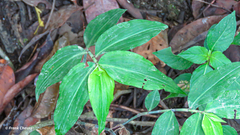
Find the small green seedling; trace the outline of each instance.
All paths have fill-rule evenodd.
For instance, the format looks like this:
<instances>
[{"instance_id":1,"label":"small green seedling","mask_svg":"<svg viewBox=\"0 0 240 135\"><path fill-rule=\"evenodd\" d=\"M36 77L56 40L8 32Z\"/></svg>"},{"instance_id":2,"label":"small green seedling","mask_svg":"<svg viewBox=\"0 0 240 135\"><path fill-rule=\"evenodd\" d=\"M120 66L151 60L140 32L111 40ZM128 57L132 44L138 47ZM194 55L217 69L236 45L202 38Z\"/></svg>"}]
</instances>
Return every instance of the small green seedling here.
<instances>
[{"instance_id":1,"label":"small green seedling","mask_svg":"<svg viewBox=\"0 0 240 135\"><path fill-rule=\"evenodd\" d=\"M185 135L190 134L223 134L223 131L231 131L235 134L235 130L228 126L222 126L220 122L225 122L220 118L226 118L231 119L235 118L240 119L239 110L240 112L239 104L240 96L238 84L240 75L240 63L232 63L221 53L228 48L233 39L236 26L236 22L234 13L224 18L222 21L209 31L206 43L207 48L201 47L194 47L177 55L172 54L171 48L164 49L155 53L159 58L173 68L180 69L184 69L188 68L194 63L203 64L190 76L190 90L182 90L173 80L162 73L149 61L140 55L127 51L145 43L168 27L167 25L158 22L143 20L134 20L117 24L118 20L125 11L122 9L114 9L98 16L88 24L84 34L84 41L86 45L86 50L80 47L75 45L65 47L57 51L55 55L50 60L44 64L36 85L36 100L38 101L39 95L45 91L47 87L61 81L59 96L54 114L54 121L56 134L64 134L75 124L82 112L85 104L90 100L92 108L98 120L98 128L99 134L104 130L106 118L109 112L110 105L113 99L114 81L127 85L130 85L147 90L154 90L147 96L145 104L148 110L154 109L160 100L159 90L163 89L171 93L171 97L181 96L182 97L188 96L189 109L172 109L152 111L139 114L121 125L124 125L137 117L148 114L163 113L158 119L153 129L152 134L179 134L179 129L177 120L173 112L180 111L196 113L189 117L182 127L181 134ZM80 62L88 53L94 62ZM87 49L95 44L95 55ZM103 54L99 61L95 58Z\"/></svg>"}]
</instances>

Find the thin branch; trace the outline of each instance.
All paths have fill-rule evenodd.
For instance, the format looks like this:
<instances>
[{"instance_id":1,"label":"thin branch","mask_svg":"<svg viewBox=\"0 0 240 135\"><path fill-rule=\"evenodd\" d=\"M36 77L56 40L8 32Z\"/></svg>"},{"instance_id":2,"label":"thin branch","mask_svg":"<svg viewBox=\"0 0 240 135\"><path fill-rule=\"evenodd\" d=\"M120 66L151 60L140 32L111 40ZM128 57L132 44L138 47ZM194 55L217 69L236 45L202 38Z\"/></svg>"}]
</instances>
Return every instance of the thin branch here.
<instances>
[{"instance_id":1,"label":"thin branch","mask_svg":"<svg viewBox=\"0 0 240 135\"><path fill-rule=\"evenodd\" d=\"M45 26L45 28L46 30L48 26L52 16L53 12L55 8L55 1L57 0L53 0L52 7L48 20Z\"/></svg>"},{"instance_id":2,"label":"thin branch","mask_svg":"<svg viewBox=\"0 0 240 135\"><path fill-rule=\"evenodd\" d=\"M127 110L134 113L138 114L142 112L140 112L138 111L128 107L120 105L112 104L111 103L111 107L116 107ZM154 118L157 118L159 116L151 115L146 115L146 116Z\"/></svg>"},{"instance_id":3,"label":"thin branch","mask_svg":"<svg viewBox=\"0 0 240 135\"><path fill-rule=\"evenodd\" d=\"M231 11L225 8L211 3L203 1L204 0L195 0L206 4L208 4L214 7L220 8L229 12L230 14L231 12Z\"/></svg>"}]
</instances>

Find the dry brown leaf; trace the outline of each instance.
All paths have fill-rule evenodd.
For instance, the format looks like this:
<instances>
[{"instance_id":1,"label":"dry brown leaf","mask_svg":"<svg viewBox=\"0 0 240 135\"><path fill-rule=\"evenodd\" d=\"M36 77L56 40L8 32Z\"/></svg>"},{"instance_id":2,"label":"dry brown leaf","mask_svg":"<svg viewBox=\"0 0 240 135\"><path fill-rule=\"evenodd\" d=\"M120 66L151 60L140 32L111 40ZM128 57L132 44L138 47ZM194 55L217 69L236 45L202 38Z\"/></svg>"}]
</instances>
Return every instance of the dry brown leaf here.
<instances>
[{"instance_id":1,"label":"dry brown leaf","mask_svg":"<svg viewBox=\"0 0 240 135\"><path fill-rule=\"evenodd\" d=\"M55 83L57 84L54 84L48 87L44 93L40 95L39 100L35 105L31 116L33 117L40 118L44 118L48 116L55 108L57 101L59 90L59 83Z\"/></svg>"},{"instance_id":2,"label":"dry brown leaf","mask_svg":"<svg viewBox=\"0 0 240 135\"><path fill-rule=\"evenodd\" d=\"M28 76L24 79L11 87L7 92L4 97L2 102L0 102L0 115L1 113L9 102L19 93L22 89L23 88L33 80L38 74L36 73L37 74L32 74Z\"/></svg>"},{"instance_id":3,"label":"dry brown leaf","mask_svg":"<svg viewBox=\"0 0 240 135\"><path fill-rule=\"evenodd\" d=\"M69 18L73 13L78 11L79 13L80 11L83 8L76 5L67 5L69 6L64 6L56 12L53 13L48 27L49 30L56 28L58 28L62 26Z\"/></svg>"},{"instance_id":4,"label":"dry brown leaf","mask_svg":"<svg viewBox=\"0 0 240 135\"><path fill-rule=\"evenodd\" d=\"M233 0L216 0L216 2L214 3L214 5L219 6L219 7L214 7L212 6L202 13L204 14L204 16L211 16L211 15L222 15L229 12L227 10L231 11L234 6L237 6L237 4L238 2L235 1ZM225 8L225 9L219 8L219 7L222 7ZM225 9L227 9L226 11Z\"/></svg>"},{"instance_id":5,"label":"dry brown leaf","mask_svg":"<svg viewBox=\"0 0 240 135\"><path fill-rule=\"evenodd\" d=\"M203 3L196 0L193 0L192 3L192 5L193 15L195 19L198 17L199 13L200 10L203 5Z\"/></svg>"},{"instance_id":6,"label":"dry brown leaf","mask_svg":"<svg viewBox=\"0 0 240 135\"><path fill-rule=\"evenodd\" d=\"M134 47L133 52L134 52L141 55L145 58L149 60L155 65L160 61L163 68L166 64L158 59L155 55L152 54L152 53L163 49L168 47L167 34L167 30L165 30L161 32L156 36L154 37L149 41L143 45L135 48Z\"/></svg>"},{"instance_id":7,"label":"dry brown leaf","mask_svg":"<svg viewBox=\"0 0 240 135\"><path fill-rule=\"evenodd\" d=\"M134 17L137 19L143 19L143 17L138 8L135 8L133 4L132 3L127 1L128 0L117 0L120 5L124 8L127 9L127 13L128 12Z\"/></svg>"},{"instance_id":8,"label":"dry brown leaf","mask_svg":"<svg viewBox=\"0 0 240 135\"><path fill-rule=\"evenodd\" d=\"M8 66L7 61L3 59L0 59L0 107L2 102L4 98L4 97L7 92L15 83L15 77L14 72L10 66Z\"/></svg>"},{"instance_id":9,"label":"dry brown leaf","mask_svg":"<svg viewBox=\"0 0 240 135\"><path fill-rule=\"evenodd\" d=\"M32 117L30 117L31 113L33 109L34 108L30 105L22 112L21 113L14 122L13 127L15 127L15 129L10 132L12 133L9 133L14 135L16 134L20 134L22 132L23 128L25 128L36 124L40 119Z\"/></svg>"},{"instance_id":10,"label":"dry brown leaf","mask_svg":"<svg viewBox=\"0 0 240 135\"><path fill-rule=\"evenodd\" d=\"M134 52L141 55L145 58L149 60L155 65L160 62L161 62L161 66L164 67L166 64L158 59L155 55L152 54L152 53L163 49L168 47L168 41L167 34L167 30L165 30L161 32L156 36L151 39L151 40L144 44L140 46L133 49L133 53ZM154 21L158 21L160 20L156 18L158 17L153 18L152 16L151 18L146 18L149 20Z\"/></svg>"},{"instance_id":11,"label":"dry brown leaf","mask_svg":"<svg viewBox=\"0 0 240 135\"><path fill-rule=\"evenodd\" d=\"M236 5L235 4L233 8L236 12L237 16L239 16L240 12L240 2L239 1Z\"/></svg>"},{"instance_id":12,"label":"dry brown leaf","mask_svg":"<svg viewBox=\"0 0 240 135\"><path fill-rule=\"evenodd\" d=\"M206 31L214 24L218 23L224 16L225 15L220 15L222 16L212 16L199 19L185 26L177 32L173 38L170 43L171 48L172 46L172 51L175 52L182 50L184 47L184 45L192 40L197 36Z\"/></svg>"},{"instance_id":13,"label":"dry brown leaf","mask_svg":"<svg viewBox=\"0 0 240 135\"><path fill-rule=\"evenodd\" d=\"M86 19L88 23L92 20L97 16L108 11L112 9L116 9L119 8L118 3L117 4L116 0L83 0L84 9L85 8L87 8L85 12ZM121 17L120 22L122 22L122 18Z\"/></svg>"}]
</instances>

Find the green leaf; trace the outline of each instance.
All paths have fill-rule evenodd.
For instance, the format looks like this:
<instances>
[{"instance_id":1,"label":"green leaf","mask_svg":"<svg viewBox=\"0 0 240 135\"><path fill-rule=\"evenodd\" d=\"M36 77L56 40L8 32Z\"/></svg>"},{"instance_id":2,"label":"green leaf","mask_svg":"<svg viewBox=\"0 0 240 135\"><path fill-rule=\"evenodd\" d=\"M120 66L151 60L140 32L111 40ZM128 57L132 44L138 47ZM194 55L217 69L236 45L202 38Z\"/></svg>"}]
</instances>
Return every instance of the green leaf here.
<instances>
[{"instance_id":1,"label":"green leaf","mask_svg":"<svg viewBox=\"0 0 240 135\"><path fill-rule=\"evenodd\" d=\"M231 44L236 45L240 45L240 34L239 34L236 36L235 37L233 41Z\"/></svg>"},{"instance_id":2,"label":"green leaf","mask_svg":"<svg viewBox=\"0 0 240 135\"><path fill-rule=\"evenodd\" d=\"M216 68L226 64L232 63L231 62L222 52L218 51L214 51L211 55L210 59L210 63L213 68L216 69Z\"/></svg>"},{"instance_id":3,"label":"green leaf","mask_svg":"<svg viewBox=\"0 0 240 135\"><path fill-rule=\"evenodd\" d=\"M155 91L151 91L147 96L145 100L145 105L148 111L151 111L153 109L159 104L160 100L160 95L158 91L159 90L153 90Z\"/></svg>"},{"instance_id":4,"label":"green leaf","mask_svg":"<svg viewBox=\"0 0 240 135\"><path fill-rule=\"evenodd\" d=\"M206 64L201 65L196 69L194 71L191 78L190 83L190 89L192 87L199 78L200 76L204 75L209 72L213 70L208 64L209 63L204 63Z\"/></svg>"},{"instance_id":5,"label":"green leaf","mask_svg":"<svg viewBox=\"0 0 240 135\"><path fill-rule=\"evenodd\" d=\"M179 133L179 128L177 120L174 113L172 111L168 111L168 112L163 113L158 119L156 122L152 132L152 135L178 135Z\"/></svg>"},{"instance_id":6,"label":"green leaf","mask_svg":"<svg viewBox=\"0 0 240 135\"><path fill-rule=\"evenodd\" d=\"M113 99L113 95L115 84L114 80L106 73L106 71L98 66L90 75L88 79L88 84L89 96L90 100L94 113L96 116L98 120L98 126L99 124L98 133L99 135L103 130L105 128L105 124L106 118L109 112L109 108L111 103Z\"/></svg>"},{"instance_id":7,"label":"green leaf","mask_svg":"<svg viewBox=\"0 0 240 135\"><path fill-rule=\"evenodd\" d=\"M89 67L85 67L85 63L80 63L73 67L63 79L63 80L60 86L59 96L56 108L54 114L54 118L55 128L56 134L66 134L71 127L75 124L82 112L85 104L86 104L89 98L88 97L88 87L87 82L88 84L88 78L89 74L94 70L95 64L91 62L88 63Z\"/></svg>"},{"instance_id":8,"label":"green leaf","mask_svg":"<svg viewBox=\"0 0 240 135\"><path fill-rule=\"evenodd\" d=\"M208 31L208 32L207 36L210 32L211 31L215 28L215 27L217 24L213 24ZM205 38L204 45L204 46L208 51L209 49L207 43L207 38Z\"/></svg>"},{"instance_id":9,"label":"green leaf","mask_svg":"<svg viewBox=\"0 0 240 135\"><path fill-rule=\"evenodd\" d=\"M132 49L138 46L142 45L147 42L152 38L159 34L164 29L168 28L168 26L162 23L154 21L136 19L130 21L121 23L112 27L102 34L97 41L96 44L95 52L96 56L98 56L103 53L111 51L120 50L127 50Z\"/></svg>"},{"instance_id":10,"label":"green leaf","mask_svg":"<svg viewBox=\"0 0 240 135\"><path fill-rule=\"evenodd\" d=\"M223 131L221 123L219 122L214 121L210 118L208 117L210 116L204 115L202 122L202 127L205 134L206 135L223 135Z\"/></svg>"},{"instance_id":11,"label":"green leaf","mask_svg":"<svg viewBox=\"0 0 240 135\"><path fill-rule=\"evenodd\" d=\"M218 51L222 52L226 50L230 45L232 42L233 41L236 29L236 21L235 12L234 10L231 14L225 17L210 31L209 32L207 36L207 44L210 50L213 51Z\"/></svg>"},{"instance_id":12,"label":"green leaf","mask_svg":"<svg viewBox=\"0 0 240 135\"><path fill-rule=\"evenodd\" d=\"M183 52L182 52L179 54L177 55L193 63L200 64L204 63L208 58L208 50L204 47L198 46L194 46Z\"/></svg>"},{"instance_id":13,"label":"green leaf","mask_svg":"<svg viewBox=\"0 0 240 135\"><path fill-rule=\"evenodd\" d=\"M141 88L148 90L154 90L165 89L166 91L185 94L173 81L172 79L168 77L157 69L151 62L147 60L142 56L138 54L132 52L124 51L113 51L107 53L100 58L99 62L100 66L104 68L109 75L111 77L116 81L123 84L127 85L131 85L136 87Z\"/></svg>"},{"instance_id":14,"label":"green leaf","mask_svg":"<svg viewBox=\"0 0 240 135\"><path fill-rule=\"evenodd\" d=\"M221 94L228 89L231 89L232 85L232 84L236 83L236 81L240 76L239 71L240 73L240 63L238 62L233 62L235 63L231 63L218 68L204 75L199 77L199 78L196 82L191 88L190 86L190 92L188 96L188 101L190 109L191 108L196 108L200 105L208 103L212 101L218 97Z\"/></svg>"},{"instance_id":15,"label":"green leaf","mask_svg":"<svg viewBox=\"0 0 240 135\"><path fill-rule=\"evenodd\" d=\"M206 115L213 121L218 122L227 123L225 121L220 118L216 115L212 113L205 113L205 115Z\"/></svg>"},{"instance_id":16,"label":"green leaf","mask_svg":"<svg viewBox=\"0 0 240 135\"><path fill-rule=\"evenodd\" d=\"M51 86L51 85L56 83L62 80L64 76L68 73L69 70L80 62L82 57L81 56L87 53L84 49L79 46L73 45L74 46L69 46L59 49L51 59L45 63L38 78L36 85L35 94L36 92L36 99L38 102L39 95L45 91L47 87Z\"/></svg>"},{"instance_id":17,"label":"green leaf","mask_svg":"<svg viewBox=\"0 0 240 135\"><path fill-rule=\"evenodd\" d=\"M88 24L85 30L84 35L84 41L85 43L87 48L94 45L99 37L107 30L116 24L122 15L126 10L124 9L112 9L114 10L109 10L109 11L99 15Z\"/></svg>"},{"instance_id":18,"label":"green leaf","mask_svg":"<svg viewBox=\"0 0 240 135\"><path fill-rule=\"evenodd\" d=\"M189 87L191 75L191 73L185 73L178 76L178 77L174 79L174 82L179 86L180 86L181 89L187 94L189 93ZM167 97L162 100L165 100L169 98L178 97L184 97L188 96L184 94L174 93L170 93Z\"/></svg>"},{"instance_id":19,"label":"green leaf","mask_svg":"<svg viewBox=\"0 0 240 135\"><path fill-rule=\"evenodd\" d=\"M162 61L172 68L180 70L188 69L193 63L185 59L184 59L181 57L173 54L171 50L171 47L169 47L152 53L155 55Z\"/></svg>"},{"instance_id":20,"label":"green leaf","mask_svg":"<svg viewBox=\"0 0 240 135\"><path fill-rule=\"evenodd\" d=\"M238 135L237 131L232 127L228 125L224 125L222 126L223 130L223 135Z\"/></svg>"},{"instance_id":21,"label":"green leaf","mask_svg":"<svg viewBox=\"0 0 240 135\"><path fill-rule=\"evenodd\" d=\"M240 103L239 105L240 97L240 91L238 90L229 90L231 91L226 91L221 94L221 95L211 102L207 104L206 108L205 109L206 112L211 112L223 118L231 119L240 119ZM236 115L236 118L235 117Z\"/></svg>"},{"instance_id":22,"label":"green leaf","mask_svg":"<svg viewBox=\"0 0 240 135\"><path fill-rule=\"evenodd\" d=\"M194 114L187 119L184 123L180 133L180 135L204 135L204 132L201 125L202 123L203 115L199 113L195 113L197 114Z\"/></svg>"}]
</instances>

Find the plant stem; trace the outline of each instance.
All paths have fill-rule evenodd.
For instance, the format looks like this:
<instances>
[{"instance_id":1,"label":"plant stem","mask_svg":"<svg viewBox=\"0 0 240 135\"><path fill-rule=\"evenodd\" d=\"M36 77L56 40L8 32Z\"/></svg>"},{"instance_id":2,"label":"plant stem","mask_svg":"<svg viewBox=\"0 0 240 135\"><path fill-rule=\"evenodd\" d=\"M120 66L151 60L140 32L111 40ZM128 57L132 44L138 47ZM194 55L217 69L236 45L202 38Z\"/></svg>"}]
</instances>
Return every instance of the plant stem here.
<instances>
[{"instance_id":1,"label":"plant stem","mask_svg":"<svg viewBox=\"0 0 240 135\"><path fill-rule=\"evenodd\" d=\"M179 112L185 112L200 113L204 113L206 112L192 109L185 109L179 108L181 109L171 109L161 110L146 112L140 113L130 119L122 124L122 125L126 125L127 124L131 121L141 116L152 114L163 113L168 111Z\"/></svg>"},{"instance_id":2,"label":"plant stem","mask_svg":"<svg viewBox=\"0 0 240 135\"><path fill-rule=\"evenodd\" d=\"M97 60L90 50L86 49L87 52L93 60L95 64L96 63L97 65Z\"/></svg>"}]
</instances>

